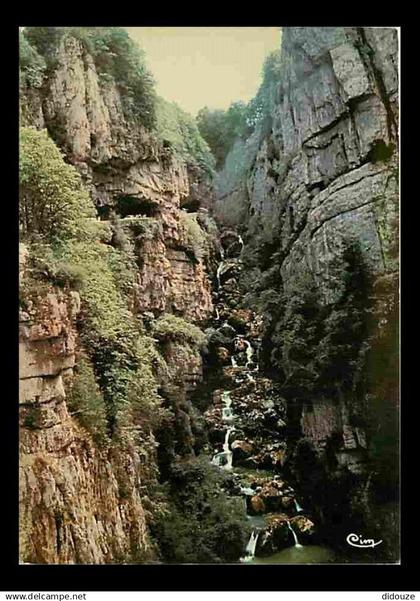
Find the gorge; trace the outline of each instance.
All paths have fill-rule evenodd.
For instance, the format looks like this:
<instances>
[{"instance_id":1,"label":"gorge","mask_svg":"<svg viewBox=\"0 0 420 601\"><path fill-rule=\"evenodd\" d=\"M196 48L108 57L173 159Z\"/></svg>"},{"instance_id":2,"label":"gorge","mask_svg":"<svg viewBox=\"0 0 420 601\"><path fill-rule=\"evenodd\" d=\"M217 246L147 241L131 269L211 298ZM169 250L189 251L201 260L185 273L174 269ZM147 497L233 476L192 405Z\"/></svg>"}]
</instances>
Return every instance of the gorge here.
<instances>
[{"instance_id":1,"label":"gorge","mask_svg":"<svg viewBox=\"0 0 420 601\"><path fill-rule=\"evenodd\" d=\"M172 563L394 563L399 561L399 318L398 34L395 28L331 27L284 27L276 67L269 71L256 97L253 121L233 141L216 172L215 160L193 117L154 95L152 79L125 30L116 28L27 28L21 35L20 239L19 270L20 562L49 564ZM356 549L345 542L351 532L384 542L373 549Z\"/></svg>"}]
</instances>

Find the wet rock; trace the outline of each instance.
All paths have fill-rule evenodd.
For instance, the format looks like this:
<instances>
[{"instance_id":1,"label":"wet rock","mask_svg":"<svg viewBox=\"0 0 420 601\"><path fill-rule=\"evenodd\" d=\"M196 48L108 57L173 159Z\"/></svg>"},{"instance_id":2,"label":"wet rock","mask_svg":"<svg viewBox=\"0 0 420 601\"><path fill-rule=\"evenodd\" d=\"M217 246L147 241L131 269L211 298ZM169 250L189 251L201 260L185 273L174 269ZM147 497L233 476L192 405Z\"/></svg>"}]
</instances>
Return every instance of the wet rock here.
<instances>
[{"instance_id":1,"label":"wet rock","mask_svg":"<svg viewBox=\"0 0 420 601\"><path fill-rule=\"evenodd\" d=\"M235 243L239 243L239 236L236 231L232 230L227 230L223 231L220 237L220 241L224 249L227 250L231 245Z\"/></svg>"},{"instance_id":2,"label":"wet rock","mask_svg":"<svg viewBox=\"0 0 420 601\"><path fill-rule=\"evenodd\" d=\"M290 509L294 507L295 506L294 499L293 497L289 496L283 496L281 500L281 506L285 509Z\"/></svg>"},{"instance_id":3,"label":"wet rock","mask_svg":"<svg viewBox=\"0 0 420 601\"><path fill-rule=\"evenodd\" d=\"M226 256L229 257L238 257L240 254L242 250L243 246L239 240L237 240L230 244L226 251Z\"/></svg>"},{"instance_id":4,"label":"wet rock","mask_svg":"<svg viewBox=\"0 0 420 601\"><path fill-rule=\"evenodd\" d=\"M299 541L305 543L310 543L315 533L315 524L308 518L302 515L294 517L290 519L290 523L293 528L297 534Z\"/></svg>"},{"instance_id":5,"label":"wet rock","mask_svg":"<svg viewBox=\"0 0 420 601\"><path fill-rule=\"evenodd\" d=\"M257 495L250 498L248 510L251 515L258 515L262 514L266 512L266 509L265 504L263 500L260 496Z\"/></svg>"},{"instance_id":6,"label":"wet rock","mask_svg":"<svg viewBox=\"0 0 420 601\"><path fill-rule=\"evenodd\" d=\"M243 464L244 460L245 460L251 456L254 450L254 446L249 442L242 440L236 440L231 444L231 448L233 453L233 460L235 464L239 465Z\"/></svg>"},{"instance_id":7,"label":"wet rock","mask_svg":"<svg viewBox=\"0 0 420 601\"><path fill-rule=\"evenodd\" d=\"M267 526L260 535L257 543L256 552L256 556L262 557L271 555L293 544L293 541L291 533L288 527L288 515L282 513L267 515L266 518Z\"/></svg>"},{"instance_id":8,"label":"wet rock","mask_svg":"<svg viewBox=\"0 0 420 601\"><path fill-rule=\"evenodd\" d=\"M230 354L229 350L225 347L218 347L216 351L217 356L218 360L221 364L226 364L230 362Z\"/></svg>"}]
</instances>

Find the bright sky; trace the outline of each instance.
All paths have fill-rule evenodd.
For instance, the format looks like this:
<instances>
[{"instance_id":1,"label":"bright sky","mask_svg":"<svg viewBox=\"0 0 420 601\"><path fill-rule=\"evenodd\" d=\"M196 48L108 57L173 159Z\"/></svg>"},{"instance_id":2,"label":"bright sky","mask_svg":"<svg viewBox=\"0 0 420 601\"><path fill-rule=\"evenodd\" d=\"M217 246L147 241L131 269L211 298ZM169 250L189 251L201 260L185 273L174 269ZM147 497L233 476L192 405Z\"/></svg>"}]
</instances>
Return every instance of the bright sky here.
<instances>
[{"instance_id":1,"label":"bright sky","mask_svg":"<svg viewBox=\"0 0 420 601\"><path fill-rule=\"evenodd\" d=\"M130 35L146 52L148 65L156 80L157 93L169 101L175 101L185 110L194 115L204 106L212 108L227 108L231 102L238 100L248 101L254 96L261 82L261 70L264 59L271 51L280 47L281 36L280 27L131 27L126 28Z\"/></svg>"}]
</instances>

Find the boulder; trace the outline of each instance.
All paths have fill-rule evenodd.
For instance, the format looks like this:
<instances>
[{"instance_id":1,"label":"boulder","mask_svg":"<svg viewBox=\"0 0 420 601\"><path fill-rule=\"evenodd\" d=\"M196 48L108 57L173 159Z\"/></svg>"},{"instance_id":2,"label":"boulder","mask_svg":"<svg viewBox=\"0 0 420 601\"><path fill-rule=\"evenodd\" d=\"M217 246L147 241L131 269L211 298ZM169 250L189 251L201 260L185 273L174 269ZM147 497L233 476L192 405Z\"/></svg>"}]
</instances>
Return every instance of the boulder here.
<instances>
[{"instance_id":1,"label":"boulder","mask_svg":"<svg viewBox=\"0 0 420 601\"><path fill-rule=\"evenodd\" d=\"M249 501L249 503L248 510L251 515L257 515L265 513L266 509L264 502L259 495L254 495L256 496L251 497Z\"/></svg>"},{"instance_id":2,"label":"boulder","mask_svg":"<svg viewBox=\"0 0 420 601\"><path fill-rule=\"evenodd\" d=\"M229 363L230 359L230 354L229 350L225 347L222 346L217 348L216 352L218 360L221 364L225 364Z\"/></svg>"},{"instance_id":3,"label":"boulder","mask_svg":"<svg viewBox=\"0 0 420 601\"><path fill-rule=\"evenodd\" d=\"M231 449L233 453L233 460L235 464L239 464L251 456L254 450L252 443L244 440L235 440L231 445Z\"/></svg>"},{"instance_id":4,"label":"boulder","mask_svg":"<svg viewBox=\"0 0 420 601\"><path fill-rule=\"evenodd\" d=\"M283 496L281 499L281 506L285 509L290 509L295 506L294 499L294 498L290 496Z\"/></svg>"},{"instance_id":5,"label":"boulder","mask_svg":"<svg viewBox=\"0 0 420 601\"><path fill-rule=\"evenodd\" d=\"M309 543L313 539L315 532L315 524L308 518L302 515L298 515L290 519L290 523L294 530L297 534L298 538L301 543Z\"/></svg>"},{"instance_id":6,"label":"boulder","mask_svg":"<svg viewBox=\"0 0 420 601\"><path fill-rule=\"evenodd\" d=\"M267 526L262 533L261 533L257 542L256 552L256 556L262 557L269 556L293 544L293 540L287 524L289 518L286 514L280 513L266 515Z\"/></svg>"}]
</instances>

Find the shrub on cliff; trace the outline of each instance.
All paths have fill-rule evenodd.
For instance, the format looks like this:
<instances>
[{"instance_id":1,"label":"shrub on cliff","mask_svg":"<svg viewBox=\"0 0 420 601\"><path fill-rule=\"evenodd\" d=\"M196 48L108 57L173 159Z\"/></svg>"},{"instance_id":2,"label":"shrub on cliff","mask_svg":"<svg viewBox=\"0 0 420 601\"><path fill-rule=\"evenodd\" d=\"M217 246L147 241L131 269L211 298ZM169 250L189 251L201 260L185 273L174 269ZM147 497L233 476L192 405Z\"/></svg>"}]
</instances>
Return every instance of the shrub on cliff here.
<instances>
[{"instance_id":1,"label":"shrub on cliff","mask_svg":"<svg viewBox=\"0 0 420 601\"><path fill-rule=\"evenodd\" d=\"M31 86L35 88L41 87L46 69L46 64L44 59L28 41L21 30L19 33L19 55L20 77L20 84L23 86Z\"/></svg>"},{"instance_id":2,"label":"shrub on cliff","mask_svg":"<svg viewBox=\"0 0 420 601\"><path fill-rule=\"evenodd\" d=\"M93 58L100 77L103 82L110 81L115 81L121 93L123 105L127 117L137 119L147 128L152 128L156 125L155 106L156 99L153 76L146 66L145 54L130 37L124 28L116 27L26 27L23 33L24 37L46 62L50 70L54 69L57 65L56 61L57 51L63 39L72 36L80 41Z\"/></svg>"},{"instance_id":3,"label":"shrub on cliff","mask_svg":"<svg viewBox=\"0 0 420 601\"><path fill-rule=\"evenodd\" d=\"M244 550L250 529L242 501L237 498L229 498L222 490L226 476L219 470L210 464L207 458L202 457L177 463L172 466L172 477L168 497L172 500L168 507L169 513L166 518L154 526L153 533L158 541L164 560L170 563L218 563L238 561Z\"/></svg>"},{"instance_id":4,"label":"shrub on cliff","mask_svg":"<svg viewBox=\"0 0 420 601\"><path fill-rule=\"evenodd\" d=\"M271 112L277 88L279 84L281 75L281 51L279 49L270 53L265 60L262 71L262 82L255 97L249 103L247 107L246 120L249 127L253 127Z\"/></svg>"},{"instance_id":5,"label":"shrub on cliff","mask_svg":"<svg viewBox=\"0 0 420 601\"><path fill-rule=\"evenodd\" d=\"M205 339L205 334L196 326L175 315L165 313L154 322L152 326L152 329L154 336L163 341L168 340L176 340L190 343L198 347L203 346Z\"/></svg>"},{"instance_id":6,"label":"shrub on cliff","mask_svg":"<svg viewBox=\"0 0 420 601\"><path fill-rule=\"evenodd\" d=\"M179 213L180 224L184 240L188 246L192 249L194 256L197 260L202 260L209 254L209 246L208 237L205 231L200 226L195 215L181 210Z\"/></svg>"},{"instance_id":7,"label":"shrub on cliff","mask_svg":"<svg viewBox=\"0 0 420 601\"><path fill-rule=\"evenodd\" d=\"M40 131L30 128L20 128L19 196L19 219L21 234L24 239L40 239L52 243L57 243L63 240L79 236L89 225L87 218L94 217L95 212L93 204L88 194L83 187L80 175L74 167L65 163L60 151L48 135L47 130Z\"/></svg>"},{"instance_id":8,"label":"shrub on cliff","mask_svg":"<svg viewBox=\"0 0 420 601\"><path fill-rule=\"evenodd\" d=\"M80 356L77 360L74 372L74 377L70 379L69 388L67 396L67 402L70 414L76 417L80 423L90 431L94 438L99 444L103 444L107 439L107 428L106 411L103 396L96 382L93 369L91 363L86 357Z\"/></svg>"}]
</instances>

